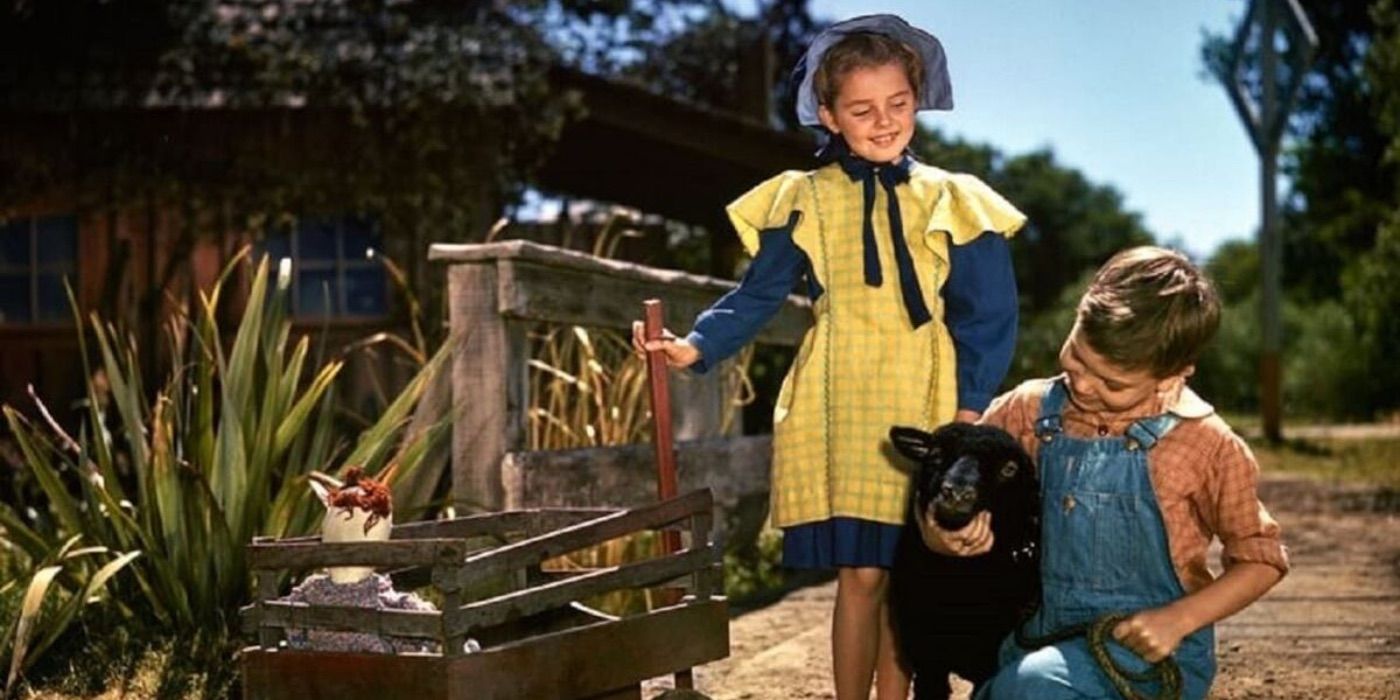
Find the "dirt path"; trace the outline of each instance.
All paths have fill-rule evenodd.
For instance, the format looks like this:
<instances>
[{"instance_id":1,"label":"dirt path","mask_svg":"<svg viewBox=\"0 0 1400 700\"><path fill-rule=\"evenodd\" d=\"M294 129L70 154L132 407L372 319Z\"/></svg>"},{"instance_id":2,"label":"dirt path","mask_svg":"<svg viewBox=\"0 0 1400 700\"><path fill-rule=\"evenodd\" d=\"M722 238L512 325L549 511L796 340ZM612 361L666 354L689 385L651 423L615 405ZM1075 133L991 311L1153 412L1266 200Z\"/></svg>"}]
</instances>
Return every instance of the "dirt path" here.
<instances>
[{"instance_id":1,"label":"dirt path","mask_svg":"<svg viewBox=\"0 0 1400 700\"><path fill-rule=\"evenodd\" d=\"M1220 669L1211 697L1232 700L1336 699L1359 700L1400 700L1400 512L1394 492L1334 488L1307 481L1268 479L1263 486L1263 498L1284 526L1294 571L1262 601L1218 626ZM736 616L731 623L731 657L696 670L698 689L716 700L792 700L804 698L831 698L829 634L834 582L797 590L771 606ZM966 698L965 683L955 697Z\"/></svg>"}]
</instances>

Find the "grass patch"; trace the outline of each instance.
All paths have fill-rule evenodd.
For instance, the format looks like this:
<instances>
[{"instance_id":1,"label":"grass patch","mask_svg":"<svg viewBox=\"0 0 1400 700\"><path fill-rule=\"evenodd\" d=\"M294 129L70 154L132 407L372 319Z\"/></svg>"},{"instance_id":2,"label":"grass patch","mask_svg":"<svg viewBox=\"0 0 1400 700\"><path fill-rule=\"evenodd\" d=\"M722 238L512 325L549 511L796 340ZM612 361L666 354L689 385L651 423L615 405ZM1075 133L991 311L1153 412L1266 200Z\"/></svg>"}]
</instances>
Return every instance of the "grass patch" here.
<instances>
[{"instance_id":1,"label":"grass patch","mask_svg":"<svg viewBox=\"0 0 1400 700\"><path fill-rule=\"evenodd\" d=\"M115 700L126 698L223 700L237 696L237 668L234 656L239 644L233 640L204 642L195 650L190 643L167 639L151 640L116 627L101 633L94 629L81 630L82 636L55 648L38 661L14 697L26 700Z\"/></svg>"},{"instance_id":2,"label":"grass patch","mask_svg":"<svg viewBox=\"0 0 1400 700\"><path fill-rule=\"evenodd\" d=\"M1323 438L1287 440L1279 445L1272 445L1261 439L1251 439L1249 443L1257 458L1264 473L1305 476L1332 483L1365 484L1400 490L1400 438L1350 439Z\"/></svg>"}]
</instances>

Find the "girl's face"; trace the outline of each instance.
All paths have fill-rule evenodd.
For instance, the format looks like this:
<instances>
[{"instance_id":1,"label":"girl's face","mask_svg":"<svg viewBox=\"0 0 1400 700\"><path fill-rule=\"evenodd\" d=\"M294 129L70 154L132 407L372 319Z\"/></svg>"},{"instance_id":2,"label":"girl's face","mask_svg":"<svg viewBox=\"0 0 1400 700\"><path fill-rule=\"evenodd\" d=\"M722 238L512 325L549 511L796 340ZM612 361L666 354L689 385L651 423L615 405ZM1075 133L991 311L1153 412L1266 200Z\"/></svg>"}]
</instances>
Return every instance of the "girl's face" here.
<instances>
[{"instance_id":1,"label":"girl's face","mask_svg":"<svg viewBox=\"0 0 1400 700\"><path fill-rule=\"evenodd\" d=\"M890 63L878 66L852 69L842 78L833 105L821 105L818 110L821 121L833 133L841 135L856 155L875 163L896 162L902 155L913 137L916 97L904 70L899 64Z\"/></svg>"},{"instance_id":2,"label":"girl's face","mask_svg":"<svg viewBox=\"0 0 1400 700\"><path fill-rule=\"evenodd\" d=\"M1195 368L1188 368L1180 373L1164 378L1156 378L1150 370L1129 370L1119 366L1094 351L1084 340L1077 323L1062 346L1059 359L1066 376L1070 399L1082 409L1094 413L1129 413L1148 408L1151 402L1168 400L1184 386L1185 377Z\"/></svg>"}]
</instances>

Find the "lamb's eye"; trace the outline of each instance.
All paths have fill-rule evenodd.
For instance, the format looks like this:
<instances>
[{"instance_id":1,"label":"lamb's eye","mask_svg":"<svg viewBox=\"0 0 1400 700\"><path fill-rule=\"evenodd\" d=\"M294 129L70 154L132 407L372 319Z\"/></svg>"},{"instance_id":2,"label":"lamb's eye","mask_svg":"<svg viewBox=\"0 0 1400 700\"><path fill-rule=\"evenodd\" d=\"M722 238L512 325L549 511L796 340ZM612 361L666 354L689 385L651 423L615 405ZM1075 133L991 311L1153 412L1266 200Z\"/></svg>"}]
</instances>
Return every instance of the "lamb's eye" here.
<instances>
[{"instance_id":1,"label":"lamb's eye","mask_svg":"<svg viewBox=\"0 0 1400 700\"><path fill-rule=\"evenodd\" d=\"M1003 465L1000 471L1001 478L1005 479L1009 479L1015 476L1019 466L1013 461L1009 461Z\"/></svg>"}]
</instances>

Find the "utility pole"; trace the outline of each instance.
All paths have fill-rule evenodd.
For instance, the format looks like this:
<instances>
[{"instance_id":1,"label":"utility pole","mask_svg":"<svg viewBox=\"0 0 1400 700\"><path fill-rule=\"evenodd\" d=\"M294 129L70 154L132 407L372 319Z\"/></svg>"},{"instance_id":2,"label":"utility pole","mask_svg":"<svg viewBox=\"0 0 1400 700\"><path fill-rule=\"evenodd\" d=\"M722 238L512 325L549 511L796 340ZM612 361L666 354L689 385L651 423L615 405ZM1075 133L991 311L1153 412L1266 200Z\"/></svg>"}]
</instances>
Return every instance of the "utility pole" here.
<instances>
[{"instance_id":1,"label":"utility pole","mask_svg":"<svg viewBox=\"0 0 1400 700\"><path fill-rule=\"evenodd\" d=\"M1230 48L1226 70L1219 76L1261 159L1261 222L1258 237L1260 264L1262 341L1259 371L1261 412L1265 437L1271 442L1281 442L1281 327L1280 308L1282 265L1282 244L1278 230L1277 181L1279 147L1288 116L1317 47L1316 35L1297 0L1251 0L1248 12ZM1258 66L1258 97L1247 87L1242 67L1252 62ZM1288 68L1280 85L1280 58ZM1281 38L1287 43L1281 53L1278 42Z\"/></svg>"}]
</instances>

